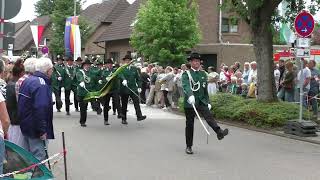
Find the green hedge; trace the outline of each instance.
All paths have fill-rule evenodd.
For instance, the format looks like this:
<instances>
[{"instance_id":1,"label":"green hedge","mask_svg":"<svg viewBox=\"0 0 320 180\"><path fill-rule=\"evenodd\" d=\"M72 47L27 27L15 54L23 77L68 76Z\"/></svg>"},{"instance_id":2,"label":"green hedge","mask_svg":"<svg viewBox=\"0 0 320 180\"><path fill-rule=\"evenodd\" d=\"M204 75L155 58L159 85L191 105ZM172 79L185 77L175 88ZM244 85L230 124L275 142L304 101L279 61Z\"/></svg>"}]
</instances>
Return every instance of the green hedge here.
<instances>
[{"instance_id":1,"label":"green hedge","mask_svg":"<svg viewBox=\"0 0 320 180\"><path fill-rule=\"evenodd\" d=\"M242 97L226 93L222 93L210 97L212 108L214 115L217 119L229 121L241 122L258 127L269 128L280 127L284 125L287 120L298 119L299 115L299 105L292 103L284 102L264 103L256 101L256 99L245 99ZM179 101L180 112L183 112L183 97ZM306 111L304 111L304 118L308 119L310 114Z\"/></svg>"}]
</instances>

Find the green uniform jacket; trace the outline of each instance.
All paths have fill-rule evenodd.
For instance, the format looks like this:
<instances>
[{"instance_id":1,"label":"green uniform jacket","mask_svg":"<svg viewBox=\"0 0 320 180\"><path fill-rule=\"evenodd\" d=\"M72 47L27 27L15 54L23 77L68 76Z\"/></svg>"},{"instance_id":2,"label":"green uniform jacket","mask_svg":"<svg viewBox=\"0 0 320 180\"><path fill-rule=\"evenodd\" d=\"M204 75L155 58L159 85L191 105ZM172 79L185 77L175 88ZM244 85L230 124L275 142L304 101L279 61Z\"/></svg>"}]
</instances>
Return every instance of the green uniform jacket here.
<instances>
[{"instance_id":1,"label":"green uniform jacket","mask_svg":"<svg viewBox=\"0 0 320 180\"><path fill-rule=\"evenodd\" d=\"M54 68L51 78L51 84L53 91L57 91L58 90L62 87L64 86L64 78L63 80L64 74L64 65L55 65ZM60 82L58 79L60 77L62 78Z\"/></svg>"},{"instance_id":2,"label":"green uniform jacket","mask_svg":"<svg viewBox=\"0 0 320 180\"><path fill-rule=\"evenodd\" d=\"M65 66L64 71L64 78L63 76L64 83L64 87L67 91L68 90L74 89L75 86L74 81L76 74L76 68L73 66Z\"/></svg>"},{"instance_id":3,"label":"green uniform jacket","mask_svg":"<svg viewBox=\"0 0 320 180\"><path fill-rule=\"evenodd\" d=\"M80 69L76 72L77 86L77 96L82 97L84 97L88 92L89 91L90 91L92 85L92 81L89 75L91 73L88 71L86 71L82 69ZM85 83L85 87L81 87L80 84L81 83L83 82Z\"/></svg>"},{"instance_id":4,"label":"green uniform jacket","mask_svg":"<svg viewBox=\"0 0 320 180\"><path fill-rule=\"evenodd\" d=\"M117 70L115 69L114 68L110 70L106 68L106 69L101 70L100 76L100 80L102 80L102 82L101 86L99 90L102 89L107 82L107 77L112 76L112 74ZM115 83L114 81L113 86L111 89L111 92L118 91L120 90L120 81L118 77L115 77L114 79Z\"/></svg>"},{"instance_id":5,"label":"green uniform jacket","mask_svg":"<svg viewBox=\"0 0 320 180\"><path fill-rule=\"evenodd\" d=\"M130 89L136 93L138 92L138 88L141 88L141 83L140 72L138 68L134 66L130 66L126 68L125 68L123 72L119 75L120 81L120 93L126 94L130 94L131 92L128 88L123 86L122 83L123 80L127 80L127 84Z\"/></svg>"},{"instance_id":6,"label":"green uniform jacket","mask_svg":"<svg viewBox=\"0 0 320 180\"><path fill-rule=\"evenodd\" d=\"M100 70L101 72L100 68L99 68L96 66L92 66L89 71L89 76L91 79L91 83L92 83L90 87L91 88L87 90L94 92L92 91L97 91L101 90L98 88L100 87L98 81L100 79L99 74L100 76Z\"/></svg>"},{"instance_id":7,"label":"green uniform jacket","mask_svg":"<svg viewBox=\"0 0 320 180\"><path fill-rule=\"evenodd\" d=\"M188 98L192 95L194 95L196 101L195 102L195 106L199 106L200 105L204 106L208 106L209 102L209 97L207 87L208 86L207 81L207 74L203 71L194 71L191 69L189 71L195 83L199 82L199 88L197 91L192 91L191 87L190 86L189 76L188 76L187 72L184 72L182 76L182 85L184 92L185 96L184 101L184 107L187 108L192 108L192 105L191 105L187 102ZM198 87L194 87L194 89L198 88Z\"/></svg>"}]
</instances>

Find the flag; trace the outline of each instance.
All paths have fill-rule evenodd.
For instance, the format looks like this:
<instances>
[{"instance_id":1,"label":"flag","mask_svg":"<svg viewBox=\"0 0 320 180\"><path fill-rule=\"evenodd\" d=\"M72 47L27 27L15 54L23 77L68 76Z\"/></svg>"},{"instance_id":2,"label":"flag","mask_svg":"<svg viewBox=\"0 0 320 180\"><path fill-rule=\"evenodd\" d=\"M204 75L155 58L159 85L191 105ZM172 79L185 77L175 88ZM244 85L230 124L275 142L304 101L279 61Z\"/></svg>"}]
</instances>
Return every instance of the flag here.
<instances>
[{"instance_id":1,"label":"flag","mask_svg":"<svg viewBox=\"0 0 320 180\"><path fill-rule=\"evenodd\" d=\"M78 57L81 57L81 38L80 29L78 23L78 16L71 16L73 17L69 17L66 19L65 34L65 52L66 56L71 57L73 56L75 61Z\"/></svg>"},{"instance_id":2,"label":"flag","mask_svg":"<svg viewBox=\"0 0 320 180\"><path fill-rule=\"evenodd\" d=\"M291 37L293 33L291 29L289 28L287 24L282 23L280 31L280 41L282 42L286 42L284 43L290 44L292 40L291 41Z\"/></svg>"},{"instance_id":3,"label":"flag","mask_svg":"<svg viewBox=\"0 0 320 180\"><path fill-rule=\"evenodd\" d=\"M38 25L32 25L30 26L31 30L35 45L38 49L39 45L39 44L41 40L44 30L44 26Z\"/></svg>"},{"instance_id":4,"label":"flag","mask_svg":"<svg viewBox=\"0 0 320 180\"><path fill-rule=\"evenodd\" d=\"M107 77L107 82L101 90L93 92L88 92L83 100L88 101L92 99L97 99L103 97L109 93L112 88L114 83L115 83L117 76L123 72L125 68L126 68L135 61L132 61L128 64L123 65L116 70L111 76Z\"/></svg>"}]
</instances>

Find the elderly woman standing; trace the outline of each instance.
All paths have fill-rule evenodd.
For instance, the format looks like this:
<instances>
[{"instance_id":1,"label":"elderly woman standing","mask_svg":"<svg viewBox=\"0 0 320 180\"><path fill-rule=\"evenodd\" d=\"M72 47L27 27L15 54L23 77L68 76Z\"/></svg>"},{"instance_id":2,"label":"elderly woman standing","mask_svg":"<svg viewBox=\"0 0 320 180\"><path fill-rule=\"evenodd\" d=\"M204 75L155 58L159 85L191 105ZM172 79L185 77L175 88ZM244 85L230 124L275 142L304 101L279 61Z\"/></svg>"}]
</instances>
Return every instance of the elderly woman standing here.
<instances>
[{"instance_id":1,"label":"elderly woman standing","mask_svg":"<svg viewBox=\"0 0 320 180\"><path fill-rule=\"evenodd\" d=\"M173 72L173 68L169 66L165 69L165 76L160 80L163 84L161 86L161 91L162 89L165 104L166 108L165 106L163 109L167 109L171 107L172 99L172 93L174 89L174 78L175 76Z\"/></svg>"},{"instance_id":2,"label":"elderly woman standing","mask_svg":"<svg viewBox=\"0 0 320 180\"><path fill-rule=\"evenodd\" d=\"M5 152L4 135L7 134L10 123L9 117L6 106L4 97L1 92L0 95L0 174L4 173L3 172L3 164ZM1 59L0 61L0 78L2 81L3 72L4 74L5 65L3 61Z\"/></svg>"},{"instance_id":3,"label":"elderly woman standing","mask_svg":"<svg viewBox=\"0 0 320 180\"><path fill-rule=\"evenodd\" d=\"M8 140L20 146L21 147L26 148L24 137L21 132L20 127L20 121L17 115L18 110L16 88L16 83L18 79L24 75L24 70L23 61L20 59L15 62L15 63L12 69L12 76L11 80L9 80L7 87L7 99L6 103L9 114L9 115L11 122L8 133Z\"/></svg>"},{"instance_id":4,"label":"elderly woman standing","mask_svg":"<svg viewBox=\"0 0 320 180\"><path fill-rule=\"evenodd\" d=\"M215 95L218 89L218 87L217 83L219 79L219 74L215 72L213 67L211 66L209 67L208 68L208 90L209 96L214 95Z\"/></svg>"}]
</instances>

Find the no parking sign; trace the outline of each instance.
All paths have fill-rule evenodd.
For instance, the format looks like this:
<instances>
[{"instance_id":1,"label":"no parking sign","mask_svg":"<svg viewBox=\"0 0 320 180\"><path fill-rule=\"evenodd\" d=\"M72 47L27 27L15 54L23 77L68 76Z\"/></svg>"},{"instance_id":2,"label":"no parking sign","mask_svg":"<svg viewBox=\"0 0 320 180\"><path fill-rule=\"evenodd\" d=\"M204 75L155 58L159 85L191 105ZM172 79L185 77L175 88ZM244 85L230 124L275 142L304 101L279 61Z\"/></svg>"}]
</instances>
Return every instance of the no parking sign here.
<instances>
[{"instance_id":1,"label":"no parking sign","mask_svg":"<svg viewBox=\"0 0 320 180\"><path fill-rule=\"evenodd\" d=\"M294 25L296 32L302 37L309 37L312 33L314 29L315 25L314 19L312 15L309 12L305 11L301 11L297 16L295 20Z\"/></svg>"}]
</instances>

